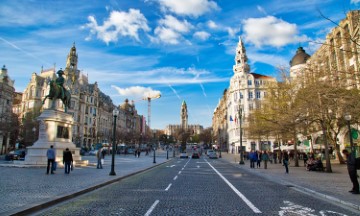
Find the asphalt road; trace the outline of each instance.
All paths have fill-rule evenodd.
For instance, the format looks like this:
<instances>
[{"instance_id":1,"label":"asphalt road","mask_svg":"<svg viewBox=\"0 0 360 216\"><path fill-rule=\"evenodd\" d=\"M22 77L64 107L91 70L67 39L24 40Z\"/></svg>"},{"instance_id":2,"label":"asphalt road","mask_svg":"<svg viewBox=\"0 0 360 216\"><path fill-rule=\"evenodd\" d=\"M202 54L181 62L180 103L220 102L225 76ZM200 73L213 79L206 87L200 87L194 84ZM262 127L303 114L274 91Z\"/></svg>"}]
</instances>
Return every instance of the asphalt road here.
<instances>
[{"instance_id":1,"label":"asphalt road","mask_svg":"<svg viewBox=\"0 0 360 216\"><path fill-rule=\"evenodd\" d=\"M170 162L155 168L85 194L73 199L44 210L33 215L172 215L227 215L287 215L321 216L340 215L358 215L358 212L315 198L294 189L243 171L228 163L217 160L210 160L204 156L200 159L175 159Z\"/></svg>"}]
</instances>

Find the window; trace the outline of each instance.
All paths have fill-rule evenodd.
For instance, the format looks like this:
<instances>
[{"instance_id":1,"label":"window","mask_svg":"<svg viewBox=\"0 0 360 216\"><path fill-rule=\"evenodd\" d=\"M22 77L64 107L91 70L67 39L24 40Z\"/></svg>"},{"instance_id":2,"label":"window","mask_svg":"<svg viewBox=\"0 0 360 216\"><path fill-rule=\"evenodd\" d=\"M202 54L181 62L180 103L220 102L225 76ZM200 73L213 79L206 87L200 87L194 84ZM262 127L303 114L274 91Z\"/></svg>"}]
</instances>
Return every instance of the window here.
<instances>
[{"instance_id":1,"label":"window","mask_svg":"<svg viewBox=\"0 0 360 216\"><path fill-rule=\"evenodd\" d=\"M255 80L255 86L260 86L260 84L259 80Z\"/></svg>"},{"instance_id":2,"label":"window","mask_svg":"<svg viewBox=\"0 0 360 216\"><path fill-rule=\"evenodd\" d=\"M253 92L250 91L248 94L248 98L251 99L253 98Z\"/></svg>"},{"instance_id":3,"label":"window","mask_svg":"<svg viewBox=\"0 0 360 216\"><path fill-rule=\"evenodd\" d=\"M256 98L259 99L261 98L261 93L262 92L258 91L256 93Z\"/></svg>"},{"instance_id":4,"label":"window","mask_svg":"<svg viewBox=\"0 0 360 216\"><path fill-rule=\"evenodd\" d=\"M248 80L248 86L251 86L252 84L252 80Z\"/></svg>"},{"instance_id":5,"label":"window","mask_svg":"<svg viewBox=\"0 0 360 216\"><path fill-rule=\"evenodd\" d=\"M240 91L240 99L243 99L243 95Z\"/></svg>"}]
</instances>

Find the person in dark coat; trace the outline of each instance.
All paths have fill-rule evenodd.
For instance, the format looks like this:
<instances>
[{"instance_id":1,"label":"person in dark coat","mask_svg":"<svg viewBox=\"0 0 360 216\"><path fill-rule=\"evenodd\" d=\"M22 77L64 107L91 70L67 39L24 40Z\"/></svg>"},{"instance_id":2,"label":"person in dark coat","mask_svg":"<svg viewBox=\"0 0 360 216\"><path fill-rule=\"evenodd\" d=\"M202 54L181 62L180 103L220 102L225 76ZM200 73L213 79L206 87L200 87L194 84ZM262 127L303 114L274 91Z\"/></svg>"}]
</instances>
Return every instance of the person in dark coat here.
<instances>
[{"instance_id":1,"label":"person in dark coat","mask_svg":"<svg viewBox=\"0 0 360 216\"><path fill-rule=\"evenodd\" d=\"M347 167L350 179L353 185L352 189L349 192L353 194L358 194L360 193L359 188L359 183L357 179L356 161L355 155L351 153L350 154L348 150L344 149L342 152L346 157L346 159Z\"/></svg>"},{"instance_id":2,"label":"person in dark coat","mask_svg":"<svg viewBox=\"0 0 360 216\"><path fill-rule=\"evenodd\" d=\"M68 148L67 147L63 154L63 162L65 170L65 174L69 174L70 172L71 166L73 162L73 159L71 151L70 152Z\"/></svg>"},{"instance_id":3,"label":"person in dark coat","mask_svg":"<svg viewBox=\"0 0 360 216\"><path fill-rule=\"evenodd\" d=\"M289 172L288 166L289 164L289 157L288 153L284 150L283 155L283 164L285 167L286 174L290 173Z\"/></svg>"}]
</instances>

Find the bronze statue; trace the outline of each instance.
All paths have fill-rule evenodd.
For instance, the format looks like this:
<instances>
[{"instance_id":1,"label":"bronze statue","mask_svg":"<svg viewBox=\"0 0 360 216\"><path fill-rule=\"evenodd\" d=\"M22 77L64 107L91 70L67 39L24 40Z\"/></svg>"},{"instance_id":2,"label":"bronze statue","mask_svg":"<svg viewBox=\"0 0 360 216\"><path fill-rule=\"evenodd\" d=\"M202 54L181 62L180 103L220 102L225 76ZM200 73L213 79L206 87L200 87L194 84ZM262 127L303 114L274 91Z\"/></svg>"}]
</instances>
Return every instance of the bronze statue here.
<instances>
[{"instance_id":1,"label":"bronze statue","mask_svg":"<svg viewBox=\"0 0 360 216\"><path fill-rule=\"evenodd\" d=\"M43 103L44 105L45 100L48 98L54 101L54 100L61 99L63 103L65 108L65 112L67 112L67 109L70 108L71 96L70 92L65 89L63 85L65 81L64 77L62 75L65 73L60 69L57 73L59 77L54 81L55 80L51 80L50 83L50 90L48 95L44 98Z\"/></svg>"}]
</instances>

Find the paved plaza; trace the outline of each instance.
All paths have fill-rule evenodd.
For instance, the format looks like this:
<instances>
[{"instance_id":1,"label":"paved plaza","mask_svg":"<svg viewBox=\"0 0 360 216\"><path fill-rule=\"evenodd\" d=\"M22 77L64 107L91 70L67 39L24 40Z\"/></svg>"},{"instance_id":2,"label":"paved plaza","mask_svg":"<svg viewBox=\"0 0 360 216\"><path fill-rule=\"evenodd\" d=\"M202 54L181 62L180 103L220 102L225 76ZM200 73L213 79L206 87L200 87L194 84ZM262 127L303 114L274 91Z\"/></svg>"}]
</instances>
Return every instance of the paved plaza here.
<instances>
[{"instance_id":1,"label":"paved plaza","mask_svg":"<svg viewBox=\"0 0 360 216\"><path fill-rule=\"evenodd\" d=\"M81 167L76 167L70 175L65 175L63 168L59 168L54 175L45 175L46 168L26 167L14 166L12 163L1 161L0 166L0 182L1 186L0 191L2 195L0 199L1 204L0 209L0 215L9 215L21 212L26 213L30 213L29 209L33 209L55 203L88 191L90 191L125 177L148 169L166 162L166 151L157 151L156 163L153 163L153 159L152 154L145 156L144 154L137 158L132 155L117 155L115 161L115 168L116 176L109 176L111 160L111 156L106 156L104 169L96 169L94 156L87 156L82 158L90 161L91 166ZM332 164L333 173L319 172L307 172L303 166L298 167L294 167L291 162L289 174L285 174L285 168L280 164L268 164L268 169L260 168L250 169L249 162L245 160L245 165L239 165L239 155L222 153L222 158L217 160L223 160L228 162L245 172L249 172L262 177L266 180L280 183L306 193L332 201L350 208L354 208L360 210L360 195L353 195L348 192L352 186L346 170L346 165ZM169 159L172 159L172 154L169 154Z\"/></svg>"}]
</instances>

